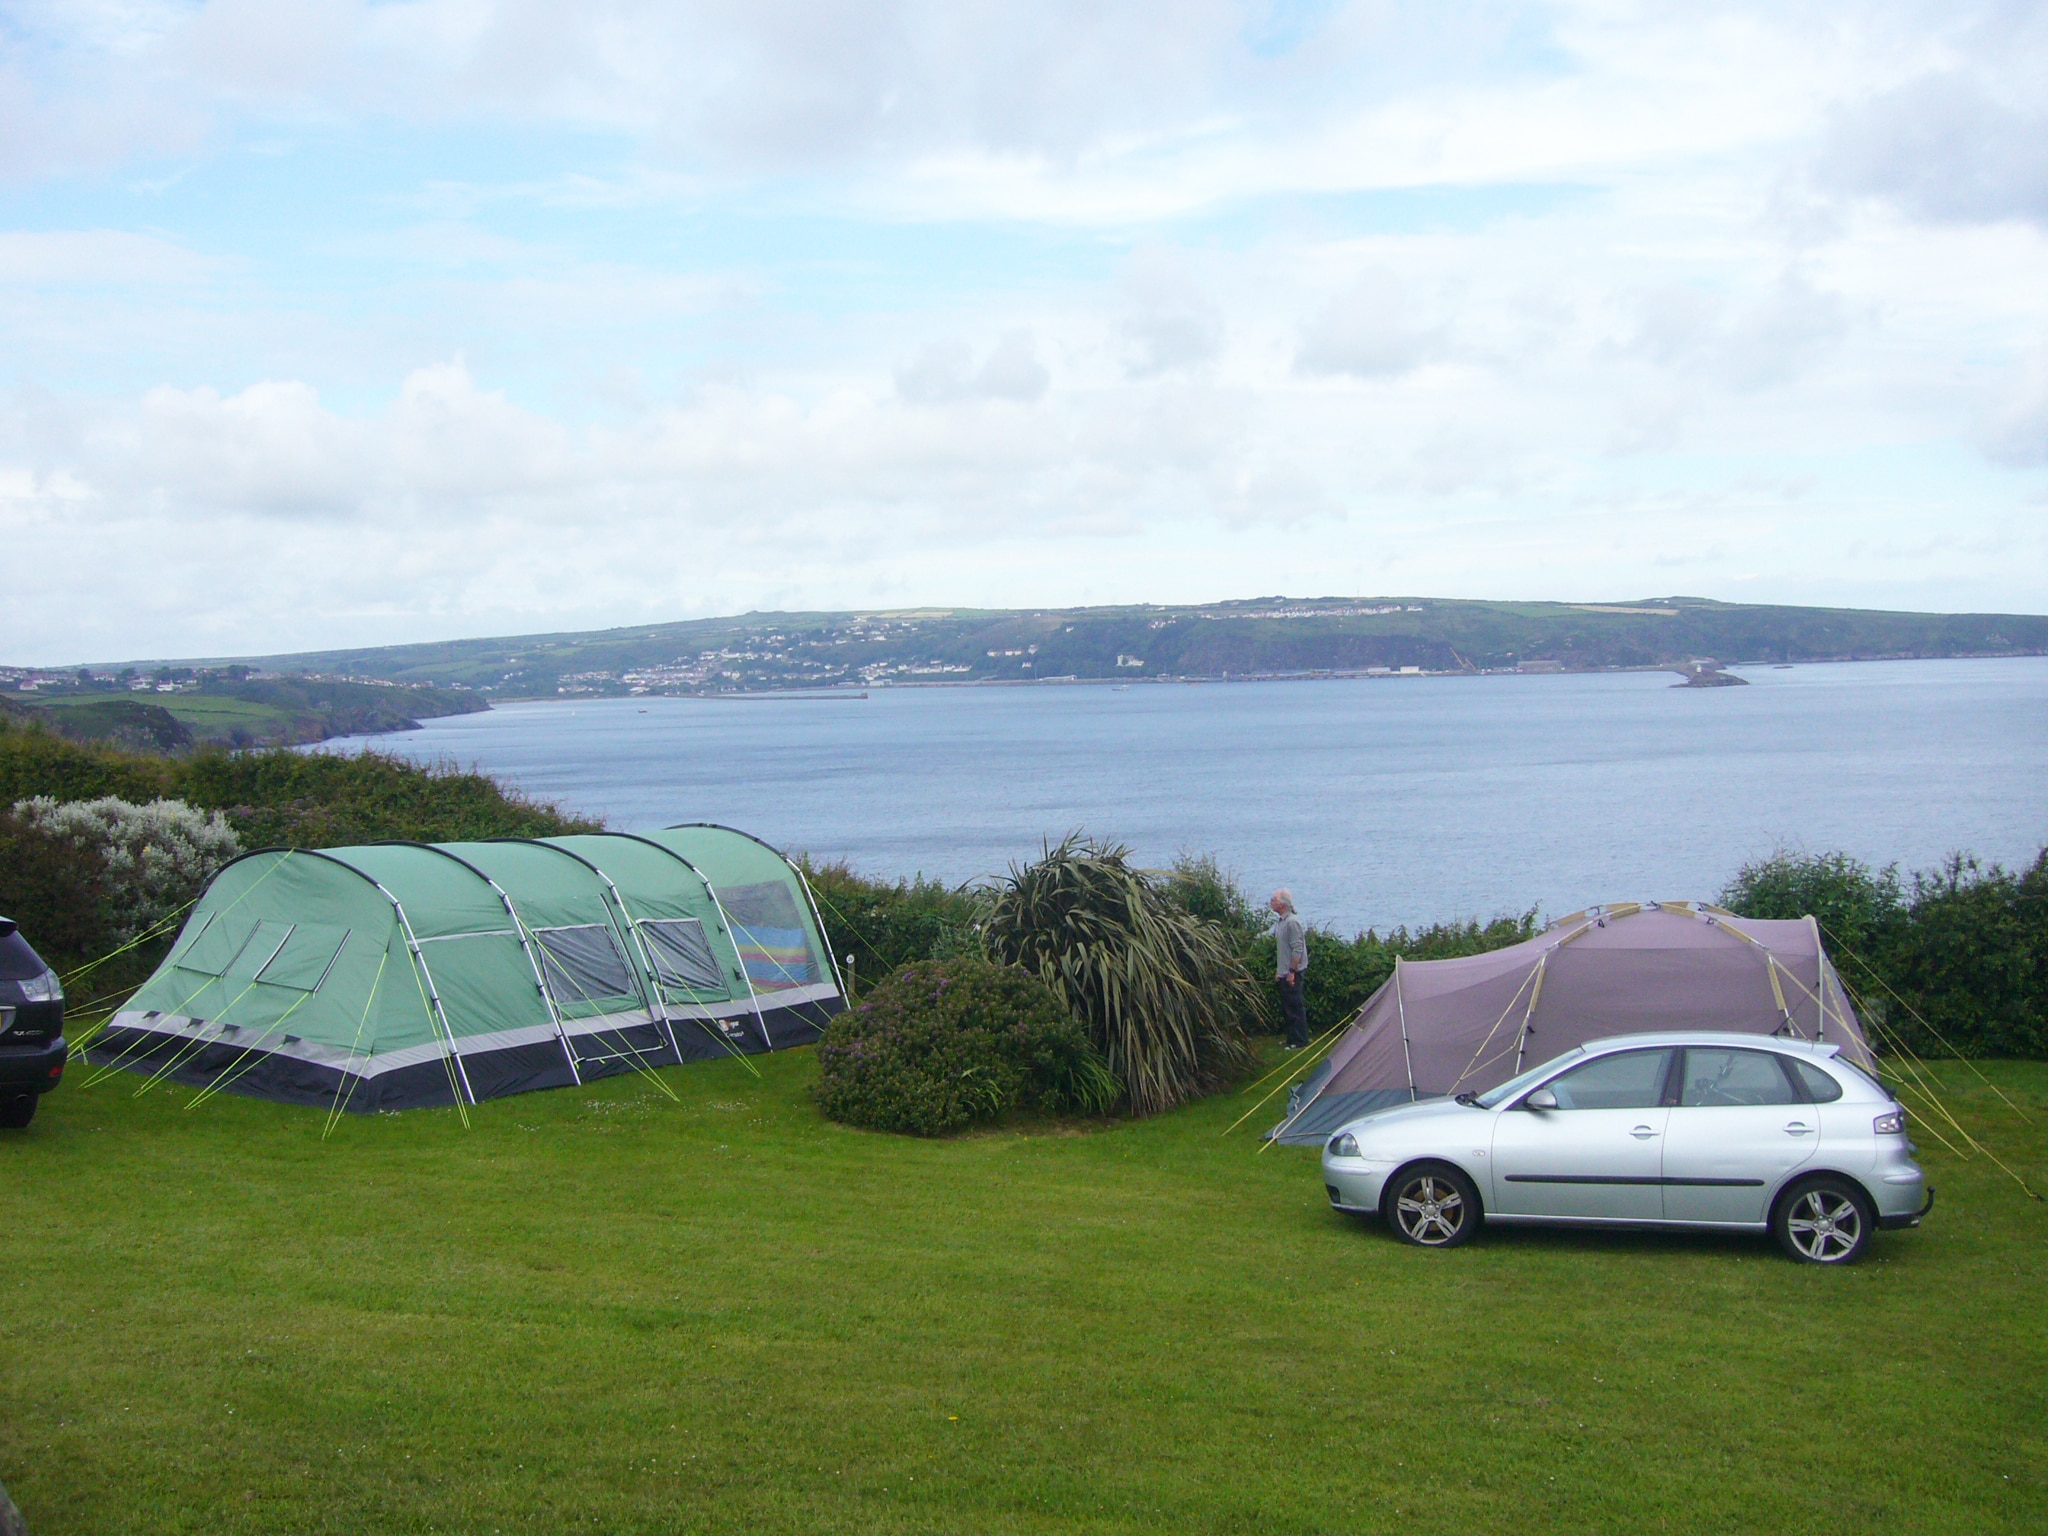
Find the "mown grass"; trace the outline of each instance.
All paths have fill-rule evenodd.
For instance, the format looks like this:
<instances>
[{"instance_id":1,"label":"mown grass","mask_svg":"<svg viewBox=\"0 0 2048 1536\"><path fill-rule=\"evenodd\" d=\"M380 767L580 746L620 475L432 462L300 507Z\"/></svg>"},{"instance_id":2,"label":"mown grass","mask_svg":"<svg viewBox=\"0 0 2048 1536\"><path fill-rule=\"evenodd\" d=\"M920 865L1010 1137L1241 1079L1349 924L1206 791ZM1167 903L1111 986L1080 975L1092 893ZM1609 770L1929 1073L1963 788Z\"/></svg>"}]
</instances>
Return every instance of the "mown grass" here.
<instances>
[{"instance_id":1,"label":"mown grass","mask_svg":"<svg viewBox=\"0 0 2048 1536\"><path fill-rule=\"evenodd\" d=\"M762 1062L762 1081L729 1061L667 1072L680 1105L637 1078L482 1105L465 1131L451 1111L347 1120L323 1143L319 1112L159 1088L137 1099L134 1077L60 1089L28 1133L0 1138L0 1474L37 1532L754 1531L758 1532L2035 1531L2048 1524L2048 1216L1987 1163L1926 1152L1942 1204L1926 1229L1883 1237L1871 1262L1840 1273L1798 1267L1746 1238L1498 1233L1453 1254L1419 1254L1327 1211L1312 1153L1217 1135L1244 1102L1220 1097L1153 1121L919 1142L830 1126L808 1101L816 1065L801 1051ZM1959 1111L2037 1184L2047 1181L2048 1066L1989 1069L2036 1120L2024 1126L1980 1089L1954 1088Z\"/></svg>"}]
</instances>

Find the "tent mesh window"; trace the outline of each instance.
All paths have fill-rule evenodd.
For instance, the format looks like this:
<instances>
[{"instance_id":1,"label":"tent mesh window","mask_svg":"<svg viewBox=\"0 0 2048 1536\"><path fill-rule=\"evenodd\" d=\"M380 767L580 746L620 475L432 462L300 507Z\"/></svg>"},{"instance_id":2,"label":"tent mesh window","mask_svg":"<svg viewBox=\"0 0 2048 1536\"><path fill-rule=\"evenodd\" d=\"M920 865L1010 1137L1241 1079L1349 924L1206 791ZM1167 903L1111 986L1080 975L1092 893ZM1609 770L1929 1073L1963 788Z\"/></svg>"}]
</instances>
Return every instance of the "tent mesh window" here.
<instances>
[{"instance_id":1,"label":"tent mesh window","mask_svg":"<svg viewBox=\"0 0 2048 1536\"><path fill-rule=\"evenodd\" d=\"M719 889L719 899L732 926L737 948L755 989L769 990L811 985L818 980L818 963L812 952L802 918L788 887L778 882Z\"/></svg>"},{"instance_id":2,"label":"tent mesh window","mask_svg":"<svg viewBox=\"0 0 2048 1536\"><path fill-rule=\"evenodd\" d=\"M215 914L184 949L173 956L171 963L181 969L212 976L223 975L247 945L259 925L255 920Z\"/></svg>"},{"instance_id":3,"label":"tent mesh window","mask_svg":"<svg viewBox=\"0 0 2048 1536\"><path fill-rule=\"evenodd\" d=\"M305 992L317 991L350 934L349 929L334 925L303 923L294 925L284 943L255 977L258 982Z\"/></svg>"},{"instance_id":4,"label":"tent mesh window","mask_svg":"<svg viewBox=\"0 0 2048 1536\"><path fill-rule=\"evenodd\" d=\"M703 991L724 991L724 979L700 921L687 919L642 920L638 925L660 982L664 987Z\"/></svg>"},{"instance_id":5,"label":"tent mesh window","mask_svg":"<svg viewBox=\"0 0 2048 1536\"><path fill-rule=\"evenodd\" d=\"M609 928L599 924L533 930L541 948L545 975L558 1004L573 1004L597 999L632 997L636 990L625 957L621 954Z\"/></svg>"}]
</instances>

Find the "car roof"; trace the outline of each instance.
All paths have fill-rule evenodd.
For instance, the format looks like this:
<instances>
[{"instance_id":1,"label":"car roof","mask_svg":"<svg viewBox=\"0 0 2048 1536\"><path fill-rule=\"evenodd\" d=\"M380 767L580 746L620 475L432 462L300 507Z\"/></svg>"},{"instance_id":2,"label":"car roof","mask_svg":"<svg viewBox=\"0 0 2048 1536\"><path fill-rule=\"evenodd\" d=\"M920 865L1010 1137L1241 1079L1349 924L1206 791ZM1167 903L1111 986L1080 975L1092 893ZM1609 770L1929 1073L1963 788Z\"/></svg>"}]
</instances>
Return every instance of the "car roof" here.
<instances>
[{"instance_id":1,"label":"car roof","mask_svg":"<svg viewBox=\"0 0 2048 1536\"><path fill-rule=\"evenodd\" d=\"M1616 1036L1583 1042L1586 1054L1602 1054L1629 1048L1677 1045L1725 1046L1769 1049L1816 1058L1832 1057L1842 1049L1837 1043L1812 1041L1801 1038L1727 1031L1667 1031Z\"/></svg>"}]
</instances>

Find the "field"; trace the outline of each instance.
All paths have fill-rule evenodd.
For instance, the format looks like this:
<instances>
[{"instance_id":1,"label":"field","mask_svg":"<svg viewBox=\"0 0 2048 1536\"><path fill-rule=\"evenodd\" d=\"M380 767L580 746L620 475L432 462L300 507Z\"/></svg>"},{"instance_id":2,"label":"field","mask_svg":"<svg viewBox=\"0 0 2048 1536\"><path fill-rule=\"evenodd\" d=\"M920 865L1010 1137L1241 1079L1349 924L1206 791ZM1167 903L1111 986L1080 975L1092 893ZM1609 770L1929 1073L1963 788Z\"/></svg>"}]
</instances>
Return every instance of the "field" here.
<instances>
[{"instance_id":1,"label":"field","mask_svg":"<svg viewBox=\"0 0 2048 1536\"><path fill-rule=\"evenodd\" d=\"M452 1111L344 1120L324 1142L320 1113L158 1087L124 1075L87 1089L77 1068L28 1133L0 1139L0 1274L7 1284L0 1386L0 1474L36 1532L909 1532L2038 1531L2048 1524L2048 1213L1981 1158L1963 1163L1921 1136L1941 1205L1922 1231L1883 1235L1870 1262L1836 1273L1791 1265L1758 1240L1650 1235L1495 1234L1452 1254L1417 1253L1327 1211L1312 1153L1218 1136L1243 1103L1224 1097L1158 1120L917 1142L835 1128L811 1107L812 1056L796 1051L747 1070L727 1061L665 1072L679 1103L638 1077L482 1105L466 1130ZM1988 1068L2035 1120L2026 1126L1951 1065L1957 1111L2037 1185L2048 1181L2048 1065Z\"/></svg>"}]
</instances>

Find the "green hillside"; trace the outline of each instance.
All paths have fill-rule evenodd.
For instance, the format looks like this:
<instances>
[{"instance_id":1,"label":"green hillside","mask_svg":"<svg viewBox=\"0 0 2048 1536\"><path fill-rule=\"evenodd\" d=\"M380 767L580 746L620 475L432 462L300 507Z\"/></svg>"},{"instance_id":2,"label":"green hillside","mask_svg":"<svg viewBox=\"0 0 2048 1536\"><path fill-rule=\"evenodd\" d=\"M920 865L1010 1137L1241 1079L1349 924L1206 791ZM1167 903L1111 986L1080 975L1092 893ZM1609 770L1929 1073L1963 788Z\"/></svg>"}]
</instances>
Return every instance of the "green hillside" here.
<instances>
[{"instance_id":1,"label":"green hillside","mask_svg":"<svg viewBox=\"0 0 2048 1536\"><path fill-rule=\"evenodd\" d=\"M1686 597L1594 605L1456 601L1421 598L1262 599L1201 606L1023 610L920 610L884 613L769 613L595 632L487 639L265 658L272 670L327 672L519 697L719 692L997 680L1215 677L1412 668L1437 672L1673 666L1706 655L1727 664L2048 653L2048 616L1926 614L1728 604Z\"/></svg>"},{"instance_id":2,"label":"green hillside","mask_svg":"<svg viewBox=\"0 0 2048 1536\"><path fill-rule=\"evenodd\" d=\"M82 668L57 679L42 676L34 693L0 694L0 708L20 722L39 721L69 740L150 752L173 752L212 746L233 748L300 744L342 735L371 734L415 728L420 719L477 711L489 706L472 691L305 676L251 677L247 666L223 669L165 668L169 692L133 687L129 677Z\"/></svg>"}]
</instances>

